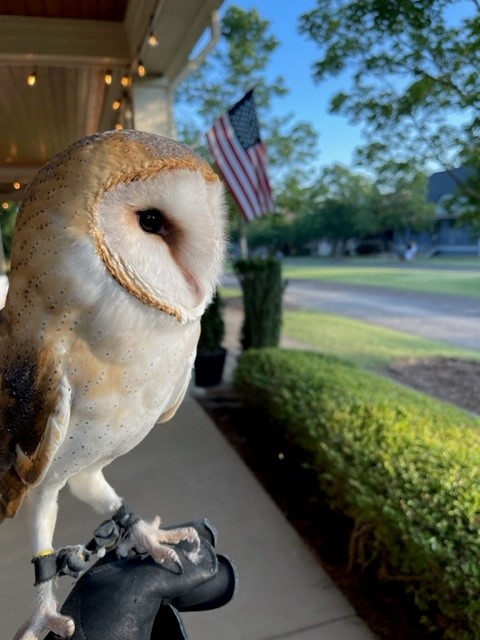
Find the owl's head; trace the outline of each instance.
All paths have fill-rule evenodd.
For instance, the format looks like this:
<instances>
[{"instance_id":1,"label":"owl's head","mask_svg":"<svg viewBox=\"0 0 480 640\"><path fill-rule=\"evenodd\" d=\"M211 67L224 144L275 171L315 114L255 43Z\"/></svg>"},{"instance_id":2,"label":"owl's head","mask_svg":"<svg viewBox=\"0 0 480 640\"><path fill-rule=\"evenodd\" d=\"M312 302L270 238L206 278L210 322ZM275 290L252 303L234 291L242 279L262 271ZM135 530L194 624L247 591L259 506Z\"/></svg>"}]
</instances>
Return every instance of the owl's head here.
<instances>
[{"instance_id":1,"label":"owl's head","mask_svg":"<svg viewBox=\"0 0 480 640\"><path fill-rule=\"evenodd\" d=\"M34 286L42 288L45 278L59 282L79 276L90 280L92 290L106 277L142 303L167 313L181 322L199 318L212 296L222 269L225 250L225 214L223 186L208 164L187 147L168 138L140 131L110 131L88 137L77 142L56 157L39 172L27 189L17 222L12 253L12 281L27 268L36 273Z\"/></svg>"}]
</instances>

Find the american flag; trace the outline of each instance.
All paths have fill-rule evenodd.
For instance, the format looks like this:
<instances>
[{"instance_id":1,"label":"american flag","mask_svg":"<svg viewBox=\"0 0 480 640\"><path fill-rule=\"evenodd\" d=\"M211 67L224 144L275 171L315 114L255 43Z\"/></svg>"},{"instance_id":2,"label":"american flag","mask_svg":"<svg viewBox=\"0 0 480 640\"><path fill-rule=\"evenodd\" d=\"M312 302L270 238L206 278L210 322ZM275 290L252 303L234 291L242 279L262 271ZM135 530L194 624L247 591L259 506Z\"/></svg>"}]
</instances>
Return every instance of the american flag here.
<instances>
[{"instance_id":1,"label":"american flag","mask_svg":"<svg viewBox=\"0 0 480 640\"><path fill-rule=\"evenodd\" d=\"M274 206L274 202L268 175L266 147L261 140L253 94L253 90L249 90L241 100L228 110L226 114L219 118L207 134L207 142L214 158L240 209L247 221L252 220L272 211Z\"/></svg>"}]
</instances>

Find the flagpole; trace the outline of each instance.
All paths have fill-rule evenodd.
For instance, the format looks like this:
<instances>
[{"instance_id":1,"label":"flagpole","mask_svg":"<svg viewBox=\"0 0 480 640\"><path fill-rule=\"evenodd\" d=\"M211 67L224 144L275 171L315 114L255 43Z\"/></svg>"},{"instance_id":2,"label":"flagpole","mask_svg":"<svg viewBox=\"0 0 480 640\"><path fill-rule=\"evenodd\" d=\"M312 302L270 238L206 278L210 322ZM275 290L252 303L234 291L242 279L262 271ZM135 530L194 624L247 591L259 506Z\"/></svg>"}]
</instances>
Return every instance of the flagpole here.
<instances>
[{"instance_id":1,"label":"flagpole","mask_svg":"<svg viewBox=\"0 0 480 640\"><path fill-rule=\"evenodd\" d=\"M241 258L244 259L248 258L248 246L246 234L246 224L243 216L239 216L239 226L240 246L240 250Z\"/></svg>"}]
</instances>

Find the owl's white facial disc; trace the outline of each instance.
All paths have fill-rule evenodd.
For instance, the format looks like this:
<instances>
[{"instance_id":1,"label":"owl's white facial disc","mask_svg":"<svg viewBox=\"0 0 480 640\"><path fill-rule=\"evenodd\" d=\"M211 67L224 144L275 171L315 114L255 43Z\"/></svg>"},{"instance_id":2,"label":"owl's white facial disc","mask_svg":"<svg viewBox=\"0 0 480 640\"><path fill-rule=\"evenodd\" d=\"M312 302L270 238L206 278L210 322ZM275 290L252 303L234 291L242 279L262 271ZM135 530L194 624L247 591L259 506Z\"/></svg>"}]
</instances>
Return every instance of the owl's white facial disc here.
<instances>
[{"instance_id":1,"label":"owl's white facial disc","mask_svg":"<svg viewBox=\"0 0 480 640\"><path fill-rule=\"evenodd\" d=\"M110 273L124 288L143 302L167 312L182 322L198 318L211 298L223 267L225 236L225 216L222 184L218 181L206 182L201 172L183 169L163 170L150 178L119 184L107 190L100 199L94 217L93 232L97 249Z\"/></svg>"}]
</instances>

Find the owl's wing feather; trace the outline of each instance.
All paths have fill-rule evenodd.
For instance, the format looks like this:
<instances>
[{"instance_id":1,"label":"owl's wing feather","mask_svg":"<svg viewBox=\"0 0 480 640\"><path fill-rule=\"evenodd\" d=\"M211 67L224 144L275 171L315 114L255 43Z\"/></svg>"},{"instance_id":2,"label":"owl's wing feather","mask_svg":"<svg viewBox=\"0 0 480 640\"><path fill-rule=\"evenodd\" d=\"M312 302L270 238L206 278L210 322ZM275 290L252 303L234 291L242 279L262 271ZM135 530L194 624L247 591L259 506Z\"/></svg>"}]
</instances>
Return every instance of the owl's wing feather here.
<instances>
[{"instance_id":1,"label":"owl's wing feather","mask_svg":"<svg viewBox=\"0 0 480 640\"><path fill-rule=\"evenodd\" d=\"M15 463L15 470L23 481L29 485L38 484L43 478L56 452L63 441L69 423L72 391L64 374L61 379L57 394L57 402L52 413L48 416L43 434L35 451L30 454L26 454L18 442L15 449L16 458Z\"/></svg>"},{"instance_id":2,"label":"owl's wing feather","mask_svg":"<svg viewBox=\"0 0 480 640\"><path fill-rule=\"evenodd\" d=\"M66 376L62 372L61 359L52 358L52 353L42 352L38 358L30 359L29 364L18 365L15 358L9 358L0 375L0 522L6 517L14 517L18 510L28 489L42 480L54 456L65 436L69 422L72 392Z\"/></svg>"}]
</instances>

